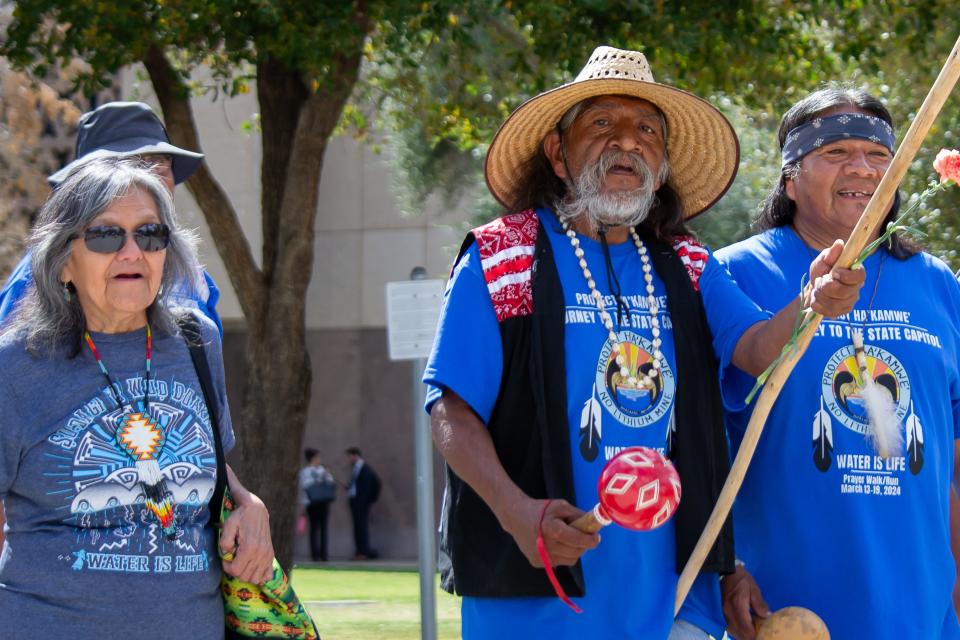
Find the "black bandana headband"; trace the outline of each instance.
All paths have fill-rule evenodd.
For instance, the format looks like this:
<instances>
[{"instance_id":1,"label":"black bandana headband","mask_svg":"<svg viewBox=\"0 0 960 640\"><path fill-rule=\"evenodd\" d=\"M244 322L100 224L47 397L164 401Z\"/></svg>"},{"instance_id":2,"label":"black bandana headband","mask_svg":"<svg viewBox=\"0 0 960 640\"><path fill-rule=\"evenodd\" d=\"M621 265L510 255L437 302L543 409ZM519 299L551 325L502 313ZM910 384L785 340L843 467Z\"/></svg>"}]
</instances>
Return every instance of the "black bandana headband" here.
<instances>
[{"instance_id":1,"label":"black bandana headband","mask_svg":"<svg viewBox=\"0 0 960 640\"><path fill-rule=\"evenodd\" d=\"M787 136L782 149L782 169L796 162L810 152L827 144L841 140L855 138L867 140L884 146L892 153L894 149L895 139L894 132L891 126L879 117L858 113L842 113L816 118L791 130Z\"/></svg>"}]
</instances>

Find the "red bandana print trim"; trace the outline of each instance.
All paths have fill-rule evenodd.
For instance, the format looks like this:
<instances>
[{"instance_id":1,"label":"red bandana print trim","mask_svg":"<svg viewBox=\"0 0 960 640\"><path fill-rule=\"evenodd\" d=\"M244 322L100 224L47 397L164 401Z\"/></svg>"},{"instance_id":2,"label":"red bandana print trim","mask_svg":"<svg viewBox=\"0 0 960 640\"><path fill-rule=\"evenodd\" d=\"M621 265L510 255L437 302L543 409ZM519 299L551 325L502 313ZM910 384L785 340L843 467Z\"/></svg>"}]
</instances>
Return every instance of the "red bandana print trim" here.
<instances>
[{"instance_id":1,"label":"red bandana print trim","mask_svg":"<svg viewBox=\"0 0 960 640\"><path fill-rule=\"evenodd\" d=\"M691 236L679 236L674 239L673 248L683 263L687 271L695 290L699 292L699 280L706 265L709 257L709 253L704 246Z\"/></svg>"},{"instance_id":2,"label":"red bandana print trim","mask_svg":"<svg viewBox=\"0 0 960 640\"><path fill-rule=\"evenodd\" d=\"M533 310L531 278L534 252L540 223L533 209L519 213L506 215L492 222L473 230L480 254L482 268L498 322L514 317L530 315Z\"/></svg>"},{"instance_id":3,"label":"red bandana print trim","mask_svg":"<svg viewBox=\"0 0 960 640\"><path fill-rule=\"evenodd\" d=\"M539 226L539 221L533 209L518 213L509 214L473 230L480 256L483 273L498 322L514 317L530 315L533 311L533 303L531 279L533 259ZM699 280L710 256L705 247L692 236L677 236L672 247L684 264L695 290L699 292Z\"/></svg>"}]
</instances>

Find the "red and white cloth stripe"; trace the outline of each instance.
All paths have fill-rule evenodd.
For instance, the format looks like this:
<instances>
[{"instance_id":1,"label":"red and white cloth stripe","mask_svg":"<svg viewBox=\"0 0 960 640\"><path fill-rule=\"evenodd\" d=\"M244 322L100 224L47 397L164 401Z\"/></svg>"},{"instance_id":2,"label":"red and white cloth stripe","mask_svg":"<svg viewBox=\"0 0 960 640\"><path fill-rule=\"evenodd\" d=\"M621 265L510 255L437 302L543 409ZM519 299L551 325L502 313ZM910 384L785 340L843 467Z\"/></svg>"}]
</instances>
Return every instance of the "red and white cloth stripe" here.
<instances>
[{"instance_id":1,"label":"red and white cloth stripe","mask_svg":"<svg viewBox=\"0 0 960 640\"><path fill-rule=\"evenodd\" d=\"M533 258L540 223L534 210L507 215L474 230L488 291L499 323L512 317L529 315L533 310L531 279Z\"/></svg>"},{"instance_id":2,"label":"red and white cloth stripe","mask_svg":"<svg viewBox=\"0 0 960 640\"><path fill-rule=\"evenodd\" d=\"M691 236L679 236L674 239L673 246L674 250L680 258L687 271L695 290L699 292L699 280L702 273L706 266L709 256L707 249L694 238Z\"/></svg>"},{"instance_id":3,"label":"red and white cloth stripe","mask_svg":"<svg viewBox=\"0 0 960 640\"><path fill-rule=\"evenodd\" d=\"M498 322L514 317L529 315L533 310L533 303L531 279L539 222L536 212L532 209L519 213L509 214L473 230L480 256L483 273ZM691 236L678 236L671 245L684 264L695 290L699 291L699 281L710 255L705 247Z\"/></svg>"}]
</instances>

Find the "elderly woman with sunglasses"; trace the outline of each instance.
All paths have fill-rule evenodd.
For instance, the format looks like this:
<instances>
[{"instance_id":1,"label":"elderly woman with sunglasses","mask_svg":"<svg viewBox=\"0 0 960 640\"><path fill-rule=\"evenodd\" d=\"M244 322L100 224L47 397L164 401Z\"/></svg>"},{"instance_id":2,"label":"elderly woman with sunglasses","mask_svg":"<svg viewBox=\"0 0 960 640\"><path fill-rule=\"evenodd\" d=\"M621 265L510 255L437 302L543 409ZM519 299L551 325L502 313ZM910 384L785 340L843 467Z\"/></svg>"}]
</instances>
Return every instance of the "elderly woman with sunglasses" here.
<instances>
[{"instance_id":1,"label":"elderly woman with sunglasses","mask_svg":"<svg viewBox=\"0 0 960 640\"><path fill-rule=\"evenodd\" d=\"M0 561L0 620L4 620L3 638L101 638L110 631L136 630L137 638L218 638L224 633L223 608L218 586L221 567L208 509L216 474L214 427L227 450L234 441L225 394L219 333L212 322L196 313L212 378L219 425L212 423L187 345L178 328L178 314L190 312L172 309L164 293L198 276L194 237L177 226L170 195L158 177L131 160L105 159L83 164L52 194L41 210L31 241L35 285L0 333L0 496L6 503L8 535ZM225 571L246 581L263 582L272 575L272 546L264 503L243 488L228 467L228 485L238 506L224 526L220 543L224 552L235 551L235 559L222 565Z\"/></svg>"}]
</instances>

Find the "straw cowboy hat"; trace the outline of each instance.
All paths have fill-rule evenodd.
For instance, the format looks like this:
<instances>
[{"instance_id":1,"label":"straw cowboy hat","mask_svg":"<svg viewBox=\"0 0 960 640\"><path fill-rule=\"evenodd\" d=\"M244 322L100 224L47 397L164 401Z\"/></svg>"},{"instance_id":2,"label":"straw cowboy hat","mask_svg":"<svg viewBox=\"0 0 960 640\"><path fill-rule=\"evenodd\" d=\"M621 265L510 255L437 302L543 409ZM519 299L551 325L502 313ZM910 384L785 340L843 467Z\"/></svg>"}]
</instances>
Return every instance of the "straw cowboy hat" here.
<instances>
[{"instance_id":1,"label":"straw cowboy hat","mask_svg":"<svg viewBox=\"0 0 960 640\"><path fill-rule=\"evenodd\" d=\"M671 169L668 184L678 193L687 220L710 208L733 183L739 164L739 144L732 125L714 106L693 94L655 82L647 60L642 53L602 46L595 49L586 65L573 82L540 94L518 107L501 126L491 143L486 159L485 172L488 188L500 203L508 207L522 173L521 168L540 148L544 138L572 106L588 98L604 95L621 95L644 99L656 105L664 114L667 125L667 149Z\"/></svg>"}]
</instances>

